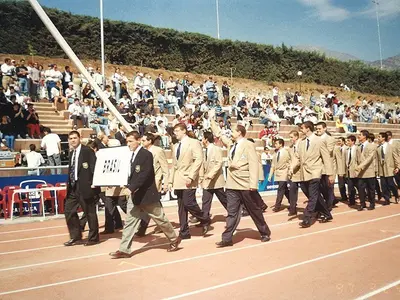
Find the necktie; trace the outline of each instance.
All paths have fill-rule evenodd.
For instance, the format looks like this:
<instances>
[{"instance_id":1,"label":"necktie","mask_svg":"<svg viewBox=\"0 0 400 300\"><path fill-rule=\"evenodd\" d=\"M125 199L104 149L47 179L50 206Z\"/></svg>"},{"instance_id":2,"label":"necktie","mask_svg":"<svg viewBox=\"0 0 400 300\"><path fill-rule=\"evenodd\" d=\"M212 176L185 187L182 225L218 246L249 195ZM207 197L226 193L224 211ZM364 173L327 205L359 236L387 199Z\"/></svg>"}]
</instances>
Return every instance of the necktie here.
<instances>
[{"instance_id":1,"label":"necktie","mask_svg":"<svg viewBox=\"0 0 400 300\"><path fill-rule=\"evenodd\" d=\"M363 152L364 146L362 143L361 148L361 154Z\"/></svg>"},{"instance_id":2,"label":"necktie","mask_svg":"<svg viewBox=\"0 0 400 300\"><path fill-rule=\"evenodd\" d=\"M310 145L310 141L307 137L307 141L306 150L308 150Z\"/></svg>"},{"instance_id":3,"label":"necktie","mask_svg":"<svg viewBox=\"0 0 400 300\"><path fill-rule=\"evenodd\" d=\"M208 148L206 148L205 153L205 157L207 162L208 154Z\"/></svg>"},{"instance_id":4,"label":"necktie","mask_svg":"<svg viewBox=\"0 0 400 300\"><path fill-rule=\"evenodd\" d=\"M176 159L178 160L180 156L181 144L181 142L179 142L179 143L176 154Z\"/></svg>"},{"instance_id":5,"label":"necktie","mask_svg":"<svg viewBox=\"0 0 400 300\"><path fill-rule=\"evenodd\" d=\"M76 158L75 159L76 154L76 150L73 150L71 161L69 172L69 175L70 183L73 184L75 183L75 164L76 166L75 162Z\"/></svg>"},{"instance_id":6,"label":"necktie","mask_svg":"<svg viewBox=\"0 0 400 300\"><path fill-rule=\"evenodd\" d=\"M233 149L231 155L231 159L233 159L235 154L237 143L235 143L233 147Z\"/></svg>"},{"instance_id":7,"label":"necktie","mask_svg":"<svg viewBox=\"0 0 400 300\"><path fill-rule=\"evenodd\" d=\"M341 149L340 147L340 153L344 152L343 151L342 147Z\"/></svg>"},{"instance_id":8,"label":"necktie","mask_svg":"<svg viewBox=\"0 0 400 300\"><path fill-rule=\"evenodd\" d=\"M385 155L384 150L382 145L381 148L381 154L382 160L385 160Z\"/></svg>"},{"instance_id":9,"label":"necktie","mask_svg":"<svg viewBox=\"0 0 400 300\"><path fill-rule=\"evenodd\" d=\"M131 158L131 165L133 163L134 159L135 152L133 152Z\"/></svg>"},{"instance_id":10,"label":"necktie","mask_svg":"<svg viewBox=\"0 0 400 300\"><path fill-rule=\"evenodd\" d=\"M351 162L352 156L352 150L350 147L349 154L349 160L348 165L349 167Z\"/></svg>"},{"instance_id":11,"label":"necktie","mask_svg":"<svg viewBox=\"0 0 400 300\"><path fill-rule=\"evenodd\" d=\"M294 149L295 154L297 151L296 145L294 145L293 147Z\"/></svg>"},{"instance_id":12,"label":"necktie","mask_svg":"<svg viewBox=\"0 0 400 300\"><path fill-rule=\"evenodd\" d=\"M277 156L277 162L279 162L280 156L280 151L278 151Z\"/></svg>"}]
</instances>

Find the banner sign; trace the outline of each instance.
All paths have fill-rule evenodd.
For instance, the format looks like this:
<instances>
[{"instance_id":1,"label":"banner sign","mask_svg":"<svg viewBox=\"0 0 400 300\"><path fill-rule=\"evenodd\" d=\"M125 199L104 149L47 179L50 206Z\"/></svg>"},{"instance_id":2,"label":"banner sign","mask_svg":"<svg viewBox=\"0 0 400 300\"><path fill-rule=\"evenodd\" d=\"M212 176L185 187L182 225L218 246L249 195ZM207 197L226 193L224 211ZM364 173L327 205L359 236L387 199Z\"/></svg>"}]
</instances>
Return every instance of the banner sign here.
<instances>
[{"instance_id":1,"label":"banner sign","mask_svg":"<svg viewBox=\"0 0 400 300\"><path fill-rule=\"evenodd\" d=\"M104 148L99 150L96 154L97 158L96 162L94 175L93 180L93 186L122 186L127 185L131 162L130 161L132 153L127 146L123 146L119 147Z\"/></svg>"}]
</instances>

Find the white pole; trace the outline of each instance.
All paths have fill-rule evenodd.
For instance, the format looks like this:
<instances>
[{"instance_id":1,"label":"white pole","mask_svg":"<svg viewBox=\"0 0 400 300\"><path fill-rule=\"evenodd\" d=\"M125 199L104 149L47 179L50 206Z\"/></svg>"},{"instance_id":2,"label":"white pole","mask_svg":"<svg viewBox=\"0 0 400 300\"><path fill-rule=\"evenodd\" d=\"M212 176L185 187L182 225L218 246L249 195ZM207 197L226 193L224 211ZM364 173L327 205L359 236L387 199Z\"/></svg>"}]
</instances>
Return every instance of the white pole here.
<instances>
[{"instance_id":1,"label":"white pole","mask_svg":"<svg viewBox=\"0 0 400 300\"><path fill-rule=\"evenodd\" d=\"M129 124L121 115L118 111L109 100L107 97L88 72L84 66L76 55L47 15L37 0L28 0L33 8L36 12L44 24L61 47L78 69L84 76L88 81L95 91L100 97L103 102L112 114L114 114L118 121L129 131L133 130Z\"/></svg>"},{"instance_id":2,"label":"white pole","mask_svg":"<svg viewBox=\"0 0 400 300\"><path fill-rule=\"evenodd\" d=\"M371 2L375 3L376 11L377 24L378 34L379 47L380 55L380 68L383 69L382 56L382 52L381 39L380 30L379 13L379 2L377 1L373 1Z\"/></svg>"},{"instance_id":3,"label":"white pole","mask_svg":"<svg viewBox=\"0 0 400 300\"><path fill-rule=\"evenodd\" d=\"M100 24L101 42L101 69L103 77L104 79L105 77L105 62L104 43L104 31L103 6L103 0L100 0Z\"/></svg>"},{"instance_id":4,"label":"white pole","mask_svg":"<svg viewBox=\"0 0 400 300\"><path fill-rule=\"evenodd\" d=\"M219 0L216 0L216 6L217 22L217 39L220 39L220 33L219 18Z\"/></svg>"}]
</instances>

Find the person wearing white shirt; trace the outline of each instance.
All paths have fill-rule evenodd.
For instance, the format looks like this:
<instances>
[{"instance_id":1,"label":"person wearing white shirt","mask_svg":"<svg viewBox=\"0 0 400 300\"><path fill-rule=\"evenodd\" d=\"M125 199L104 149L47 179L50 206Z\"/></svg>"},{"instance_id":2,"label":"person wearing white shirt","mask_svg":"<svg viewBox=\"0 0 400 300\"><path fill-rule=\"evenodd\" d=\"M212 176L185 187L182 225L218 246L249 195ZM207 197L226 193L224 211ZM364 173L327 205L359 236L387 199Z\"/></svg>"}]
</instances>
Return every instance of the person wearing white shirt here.
<instances>
[{"instance_id":1,"label":"person wearing white shirt","mask_svg":"<svg viewBox=\"0 0 400 300\"><path fill-rule=\"evenodd\" d=\"M6 58L4 64L1 65L1 73L3 74L2 81L2 85L5 91L8 87L11 81L13 70L14 68L11 63L11 59L10 58Z\"/></svg>"},{"instance_id":2,"label":"person wearing white shirt","mask_svg":"<svg viewBox=\"0 0 400 300\"><path fill-rule=\"evenodd\" d=\"M70 113L70 118L73 119L73 129L77 129L77 121L78 119L82 120L83 124L87 124L87 116L85 120L85 116L83 114L82 107L80 104L80 103L79 99L75 99L74 103L69 106L68 110Z\"/></svg>"},{"instance_id":3,"label":"person wearing white shirt","mask_svg":"<svg viewBox=\"0 0 400 300\"><path fill-rule=\"evenodd\" d=\"M28 147L30 148L30 152L26 154L25 153L24 161L27 161L28 168L37 168L45 163L44 159L40 153L36 152L36 147L33 143ZM28 175L42 175L44 172L44 170L28 170Z\"/></svg>"},{"instance_id":4,"label":"person wearing white shirt","mask_svg":"<svg viewBox=\"0 0 400 300\"><path fill-rule=\"evenodd\" d=\"M46 127L43 130L44 136L41 143L41 148L46 150L46 154L48 158L49 167L50 166L60 166L61 164L61 141L58 135L54 133L51 133L51 129ZM51 169L51 174L55 176L56 172L55 169ZM62 170L59 167L57 170L57 174L60 175Z\"/></svg>"}]
</instances>

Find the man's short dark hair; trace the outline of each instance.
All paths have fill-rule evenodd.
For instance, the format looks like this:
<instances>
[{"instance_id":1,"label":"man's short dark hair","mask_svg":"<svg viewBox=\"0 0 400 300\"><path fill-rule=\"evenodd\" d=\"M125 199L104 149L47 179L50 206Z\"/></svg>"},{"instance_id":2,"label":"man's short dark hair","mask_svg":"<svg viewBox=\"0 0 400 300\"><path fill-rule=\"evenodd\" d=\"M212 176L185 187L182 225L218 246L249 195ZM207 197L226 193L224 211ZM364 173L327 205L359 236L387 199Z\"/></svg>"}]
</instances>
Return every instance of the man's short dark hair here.
<instances>
[{"instance_id":1,"label":"man's short dark hair","mask_svg":"<svg viewBox=\"0 0 400 300\"><path fill-rule=\"evenodd\" d=\"M277 142L282 146L284 146L284 140L280 138L276 139L275 138L275 142Z\"/></svg>"},{"instance_id":2,"label":"man's short dark hair","mask_svg":"<svg viewBox=\"0 0 400 300\"><path fill-rule=\"evenodd\" d=\"M73 130L69 132L68 137L72 136L73 135L77 135L79 139L81 137L80 133L76 130Z\"/></svg>"},{"instance_id":3,"label":"man's short dark hair","mask_svg":"<svg viewBox=\"0 0 400 300\"><path fill-rule=\"evenodd\" d=\"M393 135L391 131L386 131L386 133L388 137L392 137Z\"/></svg>"},{"instance_id":4,"label":"man's short dark hair","mask_svg":"<svg viewBox=\"0 0 400 300\"><path fill-rule=\"evenodd\" d=\"M325 122L321 121L316 124L318 126L322 126L324 129L328 127L327 126Z\"/></svg>"},{"instance_id":5,"label":"man's short dark hair","mask_svg":"<svg viewBox=\"0 0 400 300\"><path fill-rule=\"evenodd\" d=\"M388 135L387 132L380 132L379 134L383 139L384 137L384 139L387 143L388 139Z\"/></svg>"},{"instance_id":6,"label":"man's short dark hair","mask_svg":"<svg viewBox=\"0 0 400 300\"><path fill-rule=\"evenodd\" d=\"M353 135L351 135L346 138L348 139L355 143L356 141L356 137Z\"/></svg>"},{"instance_id":7,"label":"man's short dark hair","mask_svg":"<svg viewBox=\"0 0 400 300\"><path fill-rule=\"evenodd\" d=\"M242 125L237 125L236 127L236 131L240 132L243 138L246 134L246 130L244 126Z\"/></svg>"},{"instance_id":8,"label":"man's short dark hair","mask_svg":"<svg viewBox=\"0 0 400 300\"><path fill-rule=\"evenodd\" d=\"M186 125L182 123L179 123L177 124L173 127L174 131L177 127L178 128L181 130L186 132L187 134L187 129Z\"/></svg>"},{"instance_id":9,"label":"man's short dark hair","mask_svg":"<svg viewBox=\"0 0 400 300\"><path fill-rule=\"evenodd\" d=\"M35 144L31 144L29 145L30 151L36 151L36 147Z\"/></svg>"},{"instance_id":10,"label":"man's short dark hair","mask_svg":"<svg viewBox=\"0 0 400 300\"><path fill-rule=\"evenodd\" d=\"M311 121L307 121L301 124L306 128L310 129L311 132L314 132L314 125Z\"/></svg>"},{"instance_id":11,"label":"man's short dark hair","mask_svg":"<svg viewBox=\"0 0 400 300\"><path fill-rule=\"evenodd\" d=\"M141 137L140 133L137 131L133 131L129 132L126 136L126 138L131 137L131 136L134 137L135 140L139 140Z\"/></svg>"},{"instance_id":12,"label":"man's short dark hair","mask_svg":"<svg viewBox=\"0 0 400 300\"><path fill-rule=\"evenodd\" d=\"M361 129L360 134L367 138L369 137L369 131L367 130L362 130Z\"/></svg>"},{"instance_id":13,"label":"man's short dark hair","mask_svg":"<svg viewBox=\"0 0 400 300\"><path fill-rule=\"evenodd\" d=\"M149 133L149 132L145 134L146 138L146 140L151 142L152 146L153 145L155 140L155 136L151 133Z\"/></svg>"},{"instance_id":14,"label":"man's short dark hair","mask_svg":"<svg viewBox=\"0 0 400 300\"><path fill-rule=\"evenodd\" d=\"M212 133L207 131L203 134L204 139L206 139L209 143L213 143L214 141L214 137Z\"/></svg>"},{"instance_id":15,"label":"man's short dark hair","mask_svg":"<svg viewBox=\"0 0 400 300\"><path fill-rule=\"evenodd\" d=\"M368 139L372 141L376 140L375 139L375 135L373 133L369 133L368 135Z\"/></svg>"},{"instance_id":16,"label":"man's short dark hair","mask_svg":"<svg viewBox=\"0 0 400 300\"><path fill-rule=\"evenodd\" d=\"M44 127L43 130L44 134L45 132L50 133L51 133L51 129L48 127Z\"/></svg>"}]
</instances>

